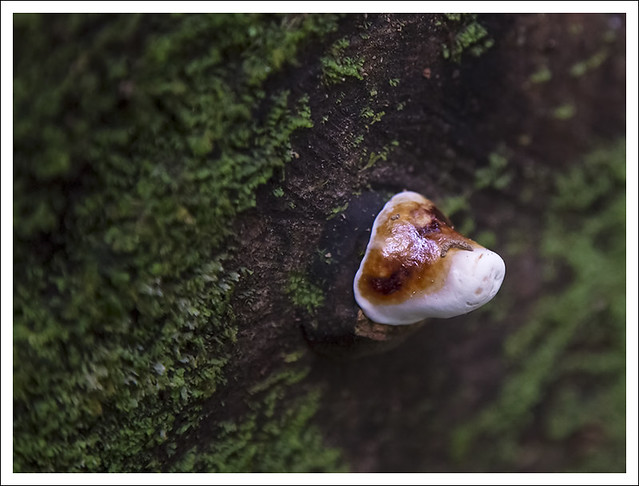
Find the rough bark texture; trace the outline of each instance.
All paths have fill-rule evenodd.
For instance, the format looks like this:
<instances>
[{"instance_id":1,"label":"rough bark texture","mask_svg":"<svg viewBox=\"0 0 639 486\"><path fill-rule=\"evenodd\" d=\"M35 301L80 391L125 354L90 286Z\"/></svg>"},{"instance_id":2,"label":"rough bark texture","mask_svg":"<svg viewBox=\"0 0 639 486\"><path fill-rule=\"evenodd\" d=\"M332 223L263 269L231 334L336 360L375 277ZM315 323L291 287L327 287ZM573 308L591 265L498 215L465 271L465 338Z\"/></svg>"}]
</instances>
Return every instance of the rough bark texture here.
<instances>
[{"instance_id":1,"label":"rough bark texture","mask_svg":"<svg viewBox=\"0 0 639 486\"><path fill-rule=\"evenodd\" d=\"M225 17L62 17L49 24L30 17L16 20L14 284L14 470L313 471L621 471L625 469L625 23L624 15L389 15ZM435 201L463 233L503 255L508 272L500 294L485 308L465 316L402 329L360 328L351 286L375 215L393 192L412 189ZM71 45L90 39L57 63L34 65L61 35ZM38 91L59 103L49 109L38 106ZM43 75L53 76L49 87L39 84ZM103 68L109 72L108 83L96 76ZM114 146L121 158L102 156ZM69 137L54 133L62 122ZM47 157L38 161L35 146Z\"/></svg>"}]
</instances>

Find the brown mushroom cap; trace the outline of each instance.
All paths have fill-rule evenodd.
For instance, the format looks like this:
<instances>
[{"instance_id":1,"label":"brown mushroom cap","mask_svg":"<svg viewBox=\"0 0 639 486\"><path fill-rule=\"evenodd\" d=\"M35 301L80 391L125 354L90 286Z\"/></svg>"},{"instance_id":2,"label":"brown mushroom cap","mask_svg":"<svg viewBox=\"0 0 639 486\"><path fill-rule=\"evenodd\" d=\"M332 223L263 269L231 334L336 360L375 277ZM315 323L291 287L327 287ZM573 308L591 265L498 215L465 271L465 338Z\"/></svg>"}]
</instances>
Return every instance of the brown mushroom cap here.
<instances>
[{"instance_id":1,"label":"brown mushroom cap","mask_svg":"<svg viewBox=\"0 0 639 486\"><path fill-rule=\"evenodd\" d=\"M432 317L451 317L472 311L492 299L500 287L505 273L505 264L498 255L456 232L450 222L431 201L414 192L405 191L394 196L384 207L375 220L367 250L354 281L355 298L365 314L373 321L384 324L410 324Z\"/></svg>"}]
</instances>

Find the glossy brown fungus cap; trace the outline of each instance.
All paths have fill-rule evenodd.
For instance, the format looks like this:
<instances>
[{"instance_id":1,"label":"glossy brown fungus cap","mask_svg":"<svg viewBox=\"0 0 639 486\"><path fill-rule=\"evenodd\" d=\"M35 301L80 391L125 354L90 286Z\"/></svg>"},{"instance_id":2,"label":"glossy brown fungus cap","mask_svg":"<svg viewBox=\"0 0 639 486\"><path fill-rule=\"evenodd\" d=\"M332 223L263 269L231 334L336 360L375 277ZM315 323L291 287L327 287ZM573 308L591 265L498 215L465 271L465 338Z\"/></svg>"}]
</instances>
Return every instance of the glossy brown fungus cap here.
<instances>
[{"instance_id":1,"label":"glossy brown fungus cap","mask_svg":"<svg viewBox=\"0 0 639 486\"><path fill-rule=\"evenodd\" d=\"M432 317L451 317L469 312L491 300L500 288L505 274L505 264L498 255L455 231L451 223L431 201L414 192L405 191L394 196L384 207L375 220L366 252L354 281L355 300L369 319L382 324L410 324Z\"/></svg>"}]
</instances>

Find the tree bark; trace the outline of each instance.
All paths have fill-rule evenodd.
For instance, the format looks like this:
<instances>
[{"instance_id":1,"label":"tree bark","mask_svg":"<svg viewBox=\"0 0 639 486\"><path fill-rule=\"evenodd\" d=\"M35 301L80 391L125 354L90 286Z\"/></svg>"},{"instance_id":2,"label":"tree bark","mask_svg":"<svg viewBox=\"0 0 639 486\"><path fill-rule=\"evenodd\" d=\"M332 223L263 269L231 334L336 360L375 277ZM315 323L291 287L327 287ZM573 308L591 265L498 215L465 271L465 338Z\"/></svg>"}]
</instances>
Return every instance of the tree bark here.
<instances>
[{"instance_id":1,"label":"tree bark","mask_svg":"<svg viewBox=\"0 0 639 486\"><path fill-rule=\"evenodd\" d=\"M625 339L625 211L625 15L501 15L377 14L342 16L333 30L310 38L296 53L297 62L266 76L259 88L267 95L288 90L288 109L306 95L313 127L292 130L289 161L254 185L255 204L233 214L227 238L197 256L197 265L220 260L231 289L221 320L236 327L232 338L215 329L171 329L171 315L158 317L136 297L123 313L135 322L158 322L130 341L151 346L155 336L174 333L204 340L198 359L224 361L206 394L194 366L183 371L183 385L157 384L159 391L136 397L136 422L149 418L149 424L127 423L137 448L108 454L109 462L81 463L53 449L49 457L31 443L43 413L34 413L29 372L16 374L17 357L31 357L35 339L22 338L31 322L22 299L14 307L14 379L21 391L14 398L14 470L311 471L625 471ZM435 202L459 231L503 255L507 270L501 292L481 310L449 320L433 319L419 326L361 328L351 286L376 214L391 195L404 189L419 192ZM70 396L95 393L95 400L81 403L100 410L73 428L71 414L64 415L65 435L55 445L78 444L91 456L122 445L100 435L128 415L110 398L128 392L124 382L107 380ZM74 262L73 244L54 236L69 230L63 224L45 234L17 234L14 279L19 287L34 264L26 247L37 240L52 261ZM108 339L110 329L93 329L90 323L53 342L58 350ZM81 368L88 375L101 357L81 353L77 361L64 365L65 377ZM159 361L148 363L149 376L176 376L179 360ZM185 202L184 227L212 226ZM72 180L87 192L86 180L104 180L81 167ZM258 100L251 111L258 120L268 120L271 105ZM153 23L131 40L131 49L154 37ZM68 215L83 197L65 192L63 213ZM198 167L208 167L221 157L215 142ZM186 316L190 311L157 296L149 300ZM279 28L291 30L309 17L285 16ZM140 136L126 142L141 160L146 149ZM186 96L178 90L157 99L168 106ZM110 363L119 367L136 360L115 351ZM194 264L162 281L179 281L194 272ZM128 262L126 252L112 258L105 248L101 261ZM53 299L62 291L49 287L36 298ZM33 186L25 182L13 197L25 197ZM55 387L37 386L42 395L57 393ZM235 159L230 170L242 170L243 159ZM114 295L129 299L125 284ZM165 398L184 388L182 398ZM209 295L196 286L192 296ZM17 160L27 152L18 143Z\"/></svg>"}]
</instances>

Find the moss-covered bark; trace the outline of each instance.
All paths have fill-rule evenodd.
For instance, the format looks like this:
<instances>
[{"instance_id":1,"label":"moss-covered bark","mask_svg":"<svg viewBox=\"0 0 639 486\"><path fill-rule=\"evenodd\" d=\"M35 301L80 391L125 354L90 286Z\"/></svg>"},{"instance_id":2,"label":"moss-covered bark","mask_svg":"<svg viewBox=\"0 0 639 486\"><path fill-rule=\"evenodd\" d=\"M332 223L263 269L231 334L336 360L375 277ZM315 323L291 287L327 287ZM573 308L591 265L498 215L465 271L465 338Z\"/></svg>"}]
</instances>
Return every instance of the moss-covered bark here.
<instances>
[{"instance_id":1,"label":"moss-covered bark","mask_svg":"<svg viewBox=\"0 0 639 486\"><path fill-rule=\"evenodd\" d=\"M267 181L291 156L289 137L294 130L313 126L305 99L290 97L286 86L266 91L263 84L270 73L292 63L299 45L334 28L334 17L226 15L15 16L14 142L14 243L14 338L15 470L154 470L168 468L178 449L178 440L202 422L202 403L228 381L223 375L238 328L228 304L235 284L249 270L226 265L233 247L235 215L255 205L255 188Z\"/></svg>"},{"instance_id":2,"label":"moss-covered bark","mask_svg":"<svg viewBox=\"0 0 639 486\"><path fill-rule=\"evenodd\" d=\"M21 16L14 17L14 471L263 471L624 470L625 441L624 140L625 21L619 15L355 15L338 18L323 15ZM468 316L430 323L393 351L351 360L356 311L350 286L374 213L392 193L405 188L422 192L441 206L463 232L503 254L508 272L501 292L490 305Z\"/></svg>"}]
</instances>

